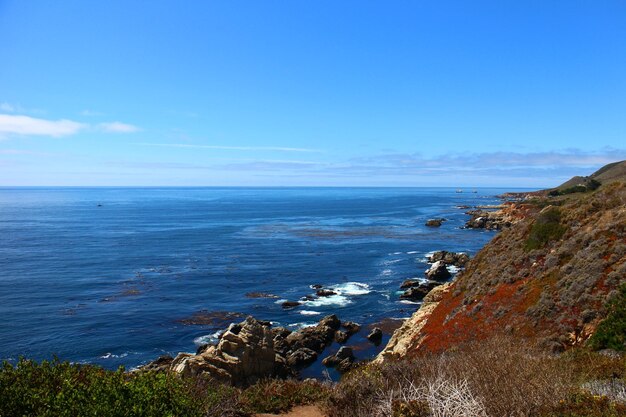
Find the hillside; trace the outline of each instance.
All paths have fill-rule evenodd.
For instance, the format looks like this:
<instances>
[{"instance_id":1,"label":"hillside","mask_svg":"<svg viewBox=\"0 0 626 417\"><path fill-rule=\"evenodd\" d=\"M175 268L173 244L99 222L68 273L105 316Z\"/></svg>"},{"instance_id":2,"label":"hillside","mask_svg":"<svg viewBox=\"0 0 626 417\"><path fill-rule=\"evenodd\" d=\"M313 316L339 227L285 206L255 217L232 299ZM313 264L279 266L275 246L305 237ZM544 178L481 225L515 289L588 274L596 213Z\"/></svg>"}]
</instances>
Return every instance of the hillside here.
<instances>
[{"instance_id":1,"label":"hillside","mask_svg":"<svg viewBox=\"0 0 626 417\"><path fill-rule=\"evenodd\" d=\"M555 188L546 191L554 193L565 193L565 194L582 191L594 190L600 186L609 184L616 181L622 182L626 181L626 161L618 161L604 166L595 172L588 176L576 176Z\"/></svg>"},{"instance_id":2,"label":"hillside","mask_svg":"<svg viewBox=\"0 0 626 417\"><path fill-rule=\"evenodd\" d=\"M589 194L576 194L576 198L537 201L533 211L527 211L527 217L498 235L470 261L465 271L450 285L427 298L423 307L397 331L381 357L410 355L422 350L439 351L453 347L462 342L479 340L498 334L507 334L531 340L553 351L561 351L571 346L584 344L607 315L607 303L618 294L619 287L626 282L626 183L616 182ZM617 168L622 169L626 165L622 162L597 172L596 178L614 176Z\"/></svg>"}]
</instances>

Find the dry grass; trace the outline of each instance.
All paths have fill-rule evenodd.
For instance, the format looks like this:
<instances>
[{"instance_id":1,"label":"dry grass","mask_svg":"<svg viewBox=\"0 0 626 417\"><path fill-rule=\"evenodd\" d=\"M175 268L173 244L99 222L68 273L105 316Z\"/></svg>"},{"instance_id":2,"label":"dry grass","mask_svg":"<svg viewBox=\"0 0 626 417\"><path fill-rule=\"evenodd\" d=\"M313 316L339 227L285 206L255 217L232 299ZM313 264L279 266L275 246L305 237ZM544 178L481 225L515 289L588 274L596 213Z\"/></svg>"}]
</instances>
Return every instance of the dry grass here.
<instances>
[{"instance_id":1,"label":"dry grass","mask_svg":"<svg viewBox=\"0 0 626 417\"><path fill-rule=\"evenodd\" d=\"M621 371L617 378L623 378L624 359L609 358L598 354L558 355L547 354L539 350L521 346L509 338L495 338L484 342L468 344L461 348L441 354L430 354L414 358L409 361L388 362L380 366L368 366L346 375L334 390L328 402L328 412L331 417L384 416L529 416L550 415L549 411L563 405L562 401L582 392L581 384L590 377L602 379ZM602 395L600 388L608 390L606 386L596 383L587 387L596 395ZM613 389L611 402L620 398L620 391Z\"/></svg>"}]
</instances>

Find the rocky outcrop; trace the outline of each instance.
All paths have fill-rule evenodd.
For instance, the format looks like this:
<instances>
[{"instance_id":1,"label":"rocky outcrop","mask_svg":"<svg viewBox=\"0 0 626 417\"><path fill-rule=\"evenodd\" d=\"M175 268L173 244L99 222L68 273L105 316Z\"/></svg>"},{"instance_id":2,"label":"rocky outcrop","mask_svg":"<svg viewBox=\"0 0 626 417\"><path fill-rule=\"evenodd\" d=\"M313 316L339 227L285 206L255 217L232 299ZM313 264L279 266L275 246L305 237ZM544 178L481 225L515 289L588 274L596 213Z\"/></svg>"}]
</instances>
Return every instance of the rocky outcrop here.
<instances>
[{"instance_id":1,"label":"rocky outcrop","mask_svg":"<svg viewBox=\"0 0 626 417\"><path fill-rule=\"evenodd\" d=\"M140 371L172 371L185 376L206 376L222 382L237 386L247 386L265 377L285 377L297 375L298 370L316 361L320 353L334 341L344 343L361 328L358 324L351 322L342 323L334 314L321 319L316 326L308 327L293 332L283 327L272 328L270 322L260 321L248 316L242 323L231 324L220 337L217 344L200 347L196 354L181 353L174 358L163 356L141 368ZM346 357L341 357L342 369L347 369L355 360L351 354L351 361L343 363ZM344 353L352 351L345 349Z\"/></svg>"},{"instance_id":2,"label":"rocky outcrop","mask_svg":"<svg viewBox=\"0 0 626 417\"><path fill-rule=\"evenodd\" d=\"M263 325L252 317L248 317L244 322L237 324L231 324L221 337L217 345L210 345L198 355L186 354L179 354L172 362L170 366L171 370L184 376L197 376L206 375L220 381L234 385L246 385L251 384L264 377L274 376L281 373L280 364L284 361L277 360L273 340L273 335L269 326Z\"/></svg>"},{"instance_id":3,"label":"rocky outcrop","mask_svg":"<svg viewBox=\"0 0 626 417\"><path fill-rule=\"evenodd\" d=\"M396 330L382 352L381 351L373 362L381 362L386 359L404 357L415 345L416 339L420 337L421 330L432 313L445 294L450 290L451 283L446 283L436 287L425 296L422 304L419 309Z\"/></svg>"},{"instance_id":4,"label":"rocky outcrop","mask_svg":"<svg viewBox=\"0 0 626 417\"><path fill-rule=\"evenodd\" d=\"M445 263L442 261L438 261L433 263L429 269L425 272L425 276L430 280L439 281L444 281L450 278L452 274L448 270Z\"/></svg>"},{"instance_id":5,"label":"rocky outcrop","mask_svg":"<svg viewBox=\"0 0 626 417\"><path fill-rule=\"evenodd\" d=\"M322 364L328 367L333 367L341 373L345 373L354 367L355 359L352 348L346 346L342 346L336 354L327 357L323 359Z\"/></svg>"},{"instance_id":6,"label":"rocky outcrop","mask_svg":"<svg viewBox=\"0 0 626 417\"><path fill-rule=\"evenodd\" d=\"M459 253L442 250L443 251L437 251L428 257L429 262L434 263L440 261L447 265L452 265L457 267L462 268L469 262L470 258L466 253L460 252Z\"/></svg>"},{"instance_id":7,"label":"rocky outcrop","mask_svg":"<svg viewBox=\"0 0 626 417\"><path fill-rule=\"evenodd\" d=\"M423 299L431 290L440 285L443 285L439 282L433 281L417 281L416 285L409 286L401 296L400 294L400 299L403 299L413 301L419 301Z\"/></svg>"},{"instance_id":8,"label":"rocky outcrop","mask_svg":"<svg viewBox=\"0 0 626 417\"><path fill-rule=\"evenodd\" d=\"M512 223L506 220L500 211L475 210L471 210L467 212L471 217L465 224L464 228L469 229L477 229L500 230L506 227L510 227Z\"/></svg>"}]
</instances>

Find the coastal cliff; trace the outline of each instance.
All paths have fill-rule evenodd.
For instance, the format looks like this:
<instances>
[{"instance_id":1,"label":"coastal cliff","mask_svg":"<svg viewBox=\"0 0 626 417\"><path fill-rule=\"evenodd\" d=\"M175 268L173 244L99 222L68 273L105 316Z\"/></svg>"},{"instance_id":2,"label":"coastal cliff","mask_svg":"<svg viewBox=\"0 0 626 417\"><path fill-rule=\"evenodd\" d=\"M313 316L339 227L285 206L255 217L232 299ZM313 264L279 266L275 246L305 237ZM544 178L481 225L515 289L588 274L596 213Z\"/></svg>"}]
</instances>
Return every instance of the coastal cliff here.
<instances>
[{"instance_id":1,"label":"coastal cliff","mask_svg":"<svg viewBox=\"0 0 626 417\"><path fill-rule=\"evenodd\" d=\"M424 300L423 305L393 336L390 342L377 358L377 363L391 357L409 357L420 352L440 352L467 342L483 340L498 335L509 335L555 352L585 344L608 314L607 304L619 294L620 286L626 282L626 182L618 175L613 175L610 182L595 190L586 189L582 184L577 192L554 193L507 204L507 210L517 206L518 221L502 231L473 258L456 280L444 289L438 288ZM606 177L609 171L622 170L626 164L622 162L597 171ZM586 181L600 176L581 177Z\"/></svg>"}]
</instances>

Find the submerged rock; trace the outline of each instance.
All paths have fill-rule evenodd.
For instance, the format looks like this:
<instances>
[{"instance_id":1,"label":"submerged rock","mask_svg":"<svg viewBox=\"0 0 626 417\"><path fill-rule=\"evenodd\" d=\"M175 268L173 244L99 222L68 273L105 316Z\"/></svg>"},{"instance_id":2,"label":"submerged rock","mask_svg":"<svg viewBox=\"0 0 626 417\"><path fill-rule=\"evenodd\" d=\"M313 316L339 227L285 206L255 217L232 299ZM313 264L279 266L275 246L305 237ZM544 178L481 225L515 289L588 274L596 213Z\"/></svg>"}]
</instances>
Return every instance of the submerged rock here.
<instances>
[{"instance_id":1,"label":"submerged rock","mask_svg":"<svg viewBox=\"0 0 626 417\"><path fill-rule=\"evenodd\" d=\"M281 304L281 305L284 309L293 308L300 305L302 303L295 301L286 301Z\"/></svg>"},{"instance_id":2,"label":"submerged rock","mask_svg":"<svg viewBox=\"0 0 626 417\"><path fill-rule=\"evenodd\" d=\"M212 311L202 310L195 313L190 317L177 320L180 323L187 325L209 325L217 327L226 325L234 320L246 317L242 313L223 311Z\"/></svg>"},{"instance_id":3,"label":"submerged rock","mask_svg":"<svg viewBox=\"0 0 626 417\"><path fill-rule=\"evenodd\" d=\"M435 219L428 219L425 224L426 226L431 227L440 227L445 220L446 222L446 219L442 218L439 218Z\"/></svg>"}]
</instances>

